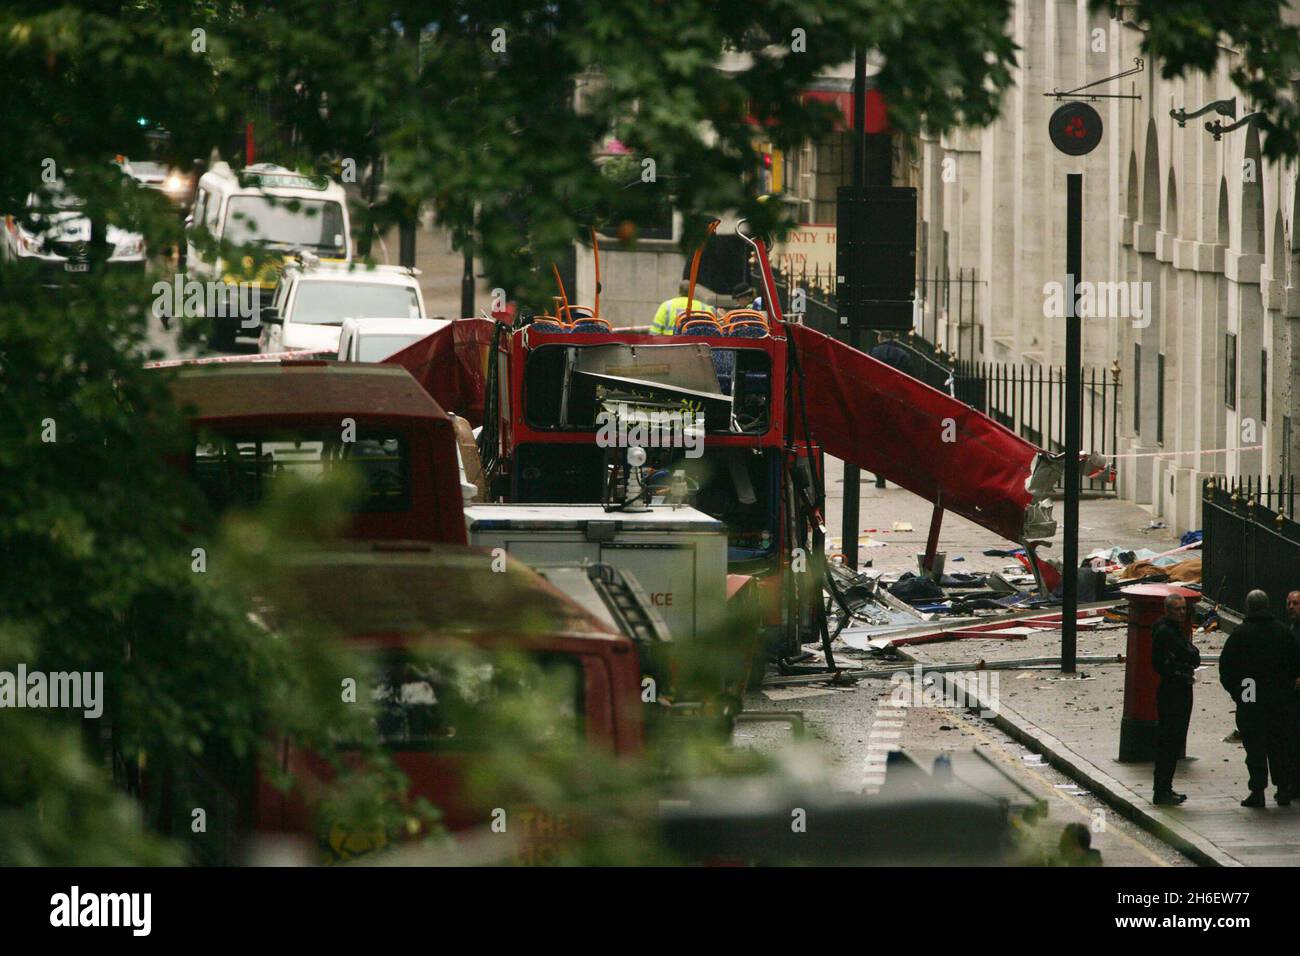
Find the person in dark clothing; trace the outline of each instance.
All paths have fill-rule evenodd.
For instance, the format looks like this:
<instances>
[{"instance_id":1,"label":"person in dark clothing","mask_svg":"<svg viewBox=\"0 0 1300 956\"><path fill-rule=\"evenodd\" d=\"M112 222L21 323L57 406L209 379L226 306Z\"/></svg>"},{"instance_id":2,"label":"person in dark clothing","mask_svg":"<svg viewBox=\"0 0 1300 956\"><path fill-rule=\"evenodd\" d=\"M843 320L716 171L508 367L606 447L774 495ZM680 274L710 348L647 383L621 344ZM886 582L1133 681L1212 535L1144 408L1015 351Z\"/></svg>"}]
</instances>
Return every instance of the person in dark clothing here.
<instances>
[{"instance_id":1,"label":"person in dark clothing","mask_svg":"<svg viewBox=\"0 0 1300 956\"><path fill-rule=\"evenodd\" d=\"M1159 805L1178 805L1187 800L1186 795L1174 791L1172 785L1177 762L1184 752L1192 708L1194 675L1200 663L1200 654L1185 632L1186 602L1182 595L1172 594L1165 599L1165 614L1152 628L1152 665L1160 679L1157 691L1157 745L1154 769L1154 804Z\"/></svg>"},{"instance_id":2,"label":"person in dark clothing","mask_svg":"<svg viewBox=\"0 0 1300 956\"><path fill-rule=\"evenodd\" d=\"M745 281L736 285L732 290L733 308L740 309L750 309L763 310L762 297L756 297L753 285Z\"/></svg>"},{"instance_id":3,"label":"person in dark clothing","mask_svg":"<svg viewBox=\"0 0 1300 956\"><path fill-rule=\"evenodd\" d=\"M1292 795L1300 794L1300 677L1298 675L1290 700L1287 722L1289 733L1289 756L1291 776L1291 784L1290 791ZM1287 618L1299 662L1300 662L1300 590L1293 590L1287 596L1286 606Z\"/></svg>"},{"instance_id":4,"label":"person in dark clothing","mask_svg":"<svg viewBox=\"0 0 1300 956\"><path fill-rule=\"evenodd\" d=\"M1254 589L1246 597L1246 619L1230 635L1220 655L1219 666L1221 684L1237 703L1236 720L1246 754L1250 793L1241 805L1256 808L1263 807L1270 774L1277 789L1275 796L1277 803L1284 806L1291 802L1291 779L1289 771L1288 721L1298 670L1295 642L1287 627L1269 613L1267 593Z\"/></svg>"},{"instance_id":5,"label":"person in dark clothing","mask_svg":"<svg viewBox=\"0 0 1300 956\"><path fill-rule=\"evenodd\" d=\"M881 331L879 335L879 340L877 345L873 347L869 353L870 357L882 362L909 376L915 376L912 358L907 349L899 345L891 331ZM883 476L877 475L876 480L876 487L881 488L886 487L886 481Z\"/></svg>"},{"instance_id":6,"label":"person in dark clothing","mask_svg":"<svg viewBox=\"0 0 1300 956\"><path fill-rule=\"evenodd\" d=\"M870 356L910 376L915 375L912 358L907 349L898 344L892 332L884 331L879 334L879 343L870 350Z\"/></svg>"}]
</instances>

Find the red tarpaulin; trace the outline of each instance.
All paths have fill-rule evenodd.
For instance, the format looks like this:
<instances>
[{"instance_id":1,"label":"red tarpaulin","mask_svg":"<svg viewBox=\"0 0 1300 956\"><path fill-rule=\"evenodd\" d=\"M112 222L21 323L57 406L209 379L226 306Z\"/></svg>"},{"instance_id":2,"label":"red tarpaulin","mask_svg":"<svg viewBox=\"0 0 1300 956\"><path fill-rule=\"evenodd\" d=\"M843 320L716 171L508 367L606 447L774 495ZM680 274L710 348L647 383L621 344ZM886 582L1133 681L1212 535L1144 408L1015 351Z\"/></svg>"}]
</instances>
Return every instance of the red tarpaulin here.
<instances>
[{"instance_id":1,"label":"red tarpaulin","mask_svg":"<svg viewBox=\"0 0 1300 956\"><path fill-rule=\"evenodd\" d=\"M1031 497L1026 486L1038 449L978 411L861 352L800 324L785 327L802 369L810 432L827 453L885 478L1012 541L1020 542Z\"/></svg>"},{"instance_id":2,"label":"red tarpaulin","mask_svg":"<svg viewBox=\"0 0 1300 956\"><path fill-rule=\"evenodd\" d=\"M454 321L440 330L385 359L383 364L395 364L407 369L440 406L466 418L474 428L482 424L488 355L496 323L489 319L467 318Z\"/></svg>"}]
</instances>

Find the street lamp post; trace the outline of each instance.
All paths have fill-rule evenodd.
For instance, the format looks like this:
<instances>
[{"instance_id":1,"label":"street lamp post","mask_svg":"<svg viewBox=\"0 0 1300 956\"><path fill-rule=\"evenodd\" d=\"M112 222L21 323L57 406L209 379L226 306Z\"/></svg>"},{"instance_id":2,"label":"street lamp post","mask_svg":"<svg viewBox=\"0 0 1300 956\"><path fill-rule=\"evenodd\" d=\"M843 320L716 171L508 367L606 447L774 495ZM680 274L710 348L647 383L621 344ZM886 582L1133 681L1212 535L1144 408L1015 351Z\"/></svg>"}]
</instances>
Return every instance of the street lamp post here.
<instances>
[{"instance_id":1,"label":"street lamp post","mask_svg":"<svg viewBox=\"0 0 1300 956\"><path fill-rule=\"evenodd\" d=\"M866 163L867 159L865 111L866 87L866 48L859 44L855 51L853 106L854 147L852 184L856 187L866 186ZM857 465L845 462L843 474L842 548L845 564L856 571L858 566L860 509L860 471ZM847 333L849 345L856 350L860 347L860 332L856 323L850 322Z\"/></svg>"}]
</instances>

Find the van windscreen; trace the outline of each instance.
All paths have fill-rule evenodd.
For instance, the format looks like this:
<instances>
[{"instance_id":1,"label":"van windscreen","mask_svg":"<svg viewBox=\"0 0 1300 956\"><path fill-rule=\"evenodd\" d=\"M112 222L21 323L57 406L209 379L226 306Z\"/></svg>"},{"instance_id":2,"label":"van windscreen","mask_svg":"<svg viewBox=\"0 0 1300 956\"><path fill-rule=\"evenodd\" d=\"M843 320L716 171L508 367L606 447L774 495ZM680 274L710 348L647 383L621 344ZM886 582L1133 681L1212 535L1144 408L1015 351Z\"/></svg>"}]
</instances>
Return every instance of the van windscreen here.
<instances>
[{"instance_id":1,"label":"van windscreen","mask_svg":"<svg viewBox=\"0 0 1300 956\"><path fill-rule=\"evenodd\" d=\"M422 318L416 290L408 286L367 282L313 280L300 282L288 319L295 323L330 325L341 325L345 318Z\"/></svg>"},{"instance_id":2,"label":"van windscreen","mask_svg":"<svg viewBox=\"0 0 1300 956\"><path fill-rule=\"evenodd\" d=\"M347 258L347 240L342 207L337 201L274 198L258 195L239 195L231 198L228 204L225 239L237 245L252 243L287 249L307 249L329 258Z\"/></svg>"}]
</instances>

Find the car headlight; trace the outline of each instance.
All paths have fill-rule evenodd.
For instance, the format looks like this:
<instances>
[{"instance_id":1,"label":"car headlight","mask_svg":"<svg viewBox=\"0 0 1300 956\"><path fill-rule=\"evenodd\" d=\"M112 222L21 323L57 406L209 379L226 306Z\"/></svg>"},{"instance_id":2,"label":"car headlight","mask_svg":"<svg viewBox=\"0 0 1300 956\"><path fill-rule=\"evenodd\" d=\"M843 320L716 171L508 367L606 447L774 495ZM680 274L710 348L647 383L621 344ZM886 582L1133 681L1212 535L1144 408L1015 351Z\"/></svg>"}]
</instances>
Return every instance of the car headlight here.
<instances>
[{"instance_id":1,"label":"car headlight","mask_svg":"<svg viewBox=\"0 0 1300 956\"><path fill-rule=\"evenodd\" d=\"M188 177L173 171L167 175L162 185L163 191L169 195L178 196L189 193L190 183Z\"/></svg>"}]
</instances>

